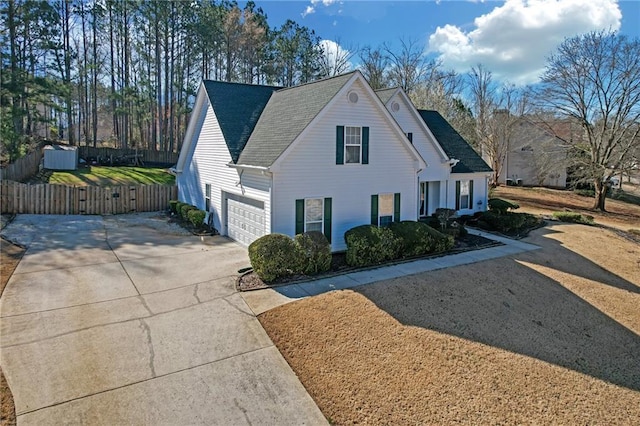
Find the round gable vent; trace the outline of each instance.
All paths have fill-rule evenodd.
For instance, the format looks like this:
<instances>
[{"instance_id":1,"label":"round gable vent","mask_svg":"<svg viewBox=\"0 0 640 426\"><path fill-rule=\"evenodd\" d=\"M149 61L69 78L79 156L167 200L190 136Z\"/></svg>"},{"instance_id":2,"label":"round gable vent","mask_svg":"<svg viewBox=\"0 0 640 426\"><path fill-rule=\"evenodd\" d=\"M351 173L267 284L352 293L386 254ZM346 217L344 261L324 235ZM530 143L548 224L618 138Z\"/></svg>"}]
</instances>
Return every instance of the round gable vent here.
<instances>
[{"instance_id":1,"label":"round gable vent","mask_svg":"<svg viewBox=\"0 0 640 426\"><path fill-rule=\"evenodd\" d=\"M348 93L348 99L350 103L357 103L359 98L358 94L354 91L352 91Z\"/></svg>"},{"instance_id":2,"label":"round gable vent","mask_svg":"<svg viewBox=\"0 0 640 426\"><path fill-rule=\"evenodd\" d=\"M392 111L397 112L399 111L400 107L399 103L395 102L393 102L391 106Z\"/></svg>"}]
</instances>

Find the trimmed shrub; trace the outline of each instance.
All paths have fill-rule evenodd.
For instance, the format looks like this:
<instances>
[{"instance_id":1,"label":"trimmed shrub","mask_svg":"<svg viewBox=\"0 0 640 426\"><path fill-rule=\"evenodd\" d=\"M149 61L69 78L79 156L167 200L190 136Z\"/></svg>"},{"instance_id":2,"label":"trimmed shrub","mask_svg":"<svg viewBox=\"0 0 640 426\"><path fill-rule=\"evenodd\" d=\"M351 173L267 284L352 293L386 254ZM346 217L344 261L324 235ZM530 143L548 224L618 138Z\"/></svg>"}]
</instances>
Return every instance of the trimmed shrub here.
<instances>
[{"instance_id":1,"label":"trimmed shrub","mask_svg":"<svg viewBox=\"0 0 640 426\"><path fill-rule=\"evenodd\" d=\"M301 264L301 269L304 274L309 275L313 275L319 273L328 271L331 267L332 257L331 250L331 246L324 234L317 231L312 231L295 235L294 242L299 253Z\"/></svg>"},{"instance_id":2,"label":"trimmed shrub","mask_svg":"<svg viewBox=\"0 0 640 426\"><path fill-rule=\"evenodd\" d=\"M198 227L202 226L206 215L206 212L202 210L196 209L195 209L187 211L188 220L192 223L194 227Z\"/></svg>"},{"instance_id":3,"label":"trimmed shrub","mask_svg":"<svg viewBox=\"0 0 640 426\"><path fill-rule=\"evenodd\" d=\"M594 225L594 217L590 215L583 215L579 213L571 212L554 212L553 217L558 220L564 222L576 223L588 225Z\"/></svg>"},{"instance_id":4,"label":"trimmed shrub","mask_svg":"<svg viewBox=\"0 0 640 426\"><path fill-rule=\"evenodd\" d=\"M182 211L182 207L186 205L188 205L188 203L186 203L178 201L176 204L176 215L177 213L178 217L181 217Z\"/></svg>"},{"instance_id":5,"label":"trimmed shrub","mask_svg":"<svg viewBox=\"0 0 640 426\"><path fill-rule=\"evenodd\" d=\"M188 212L191 210L195 210L196 208L195 206L188 204L183 204L180 209L180 216L182 220L189 220L188 217Z\"/></svg>"},{"instance_id":6,"label":"trimmed shrub","mask_svg":"<svg viewBox=\"0 0 640 426\"><path fill-rule=\"evenodd\" d=\"M401 250L401 242L389 228L385 227L379 227L372 225L361 225L347 231L344 236L347 245L346 258L347 265L356 266L365 266L377 264L385 261L398 258Z\"/></svg>"},{"instance_id":7,"label":"trimmed shrub","mask_svg":"<svg viewBox=\"0 0 640 426\"><path fill-rule=\"evenodd\" d=\"M492 198L488 200L488 206L491 211L501 215L506 213L510 210L515 210L519 208L519 205L510 201L499 198Z\"/></svg>"},{"instance_id":8,"label":"trimmed shrub","mask_svg":"<svg viewBox=\"0 0 640 426\"><path fill-rule=\"evenodd\" d=\"M417 256L449 249L453 246L453 239L422 222L407 221L403 221L398 223L393 223L390 227L391 230L401 242L401 256L406 257Z\"/></svg>"},{"instance_id":9,"label":"trimmed shrub","mask_svg":"<svg viewBox=\"0 0 640 426\"><path fill-rule=\"evenodd\" d=\"M523 230L531 228L540 223L540 219L531 214L525 213L508 212L504 214L498 214L493 211L487 211L479 218L478 225L484 229L497 231L506 234L516 234Z\"/></svg>"},{"instance_id":10,"label":"trimmed shrub","mask_svg":"<svg viewBox=\"0 0 640 426\"><path fill-rule=\"evenodd\" d=\"M169 208L171 213L177 213L177 204L180 202L177 200L170 200L169 203Z\"/></svg>"},{"instance_id":11,"label":"trimmed shrub","mask_svg":"<svg viewBox=\"0 0 640 426\"><path fill-rule=\"evenodd\" d=\"M278 278L284 277L299 273L301 263L299 257L299 252L293 240L289 236L281 234L268 234L259 238L249 245L248 251L250 262L255 273L265 282L271 282Z\"/></svg>"}]
</instances>

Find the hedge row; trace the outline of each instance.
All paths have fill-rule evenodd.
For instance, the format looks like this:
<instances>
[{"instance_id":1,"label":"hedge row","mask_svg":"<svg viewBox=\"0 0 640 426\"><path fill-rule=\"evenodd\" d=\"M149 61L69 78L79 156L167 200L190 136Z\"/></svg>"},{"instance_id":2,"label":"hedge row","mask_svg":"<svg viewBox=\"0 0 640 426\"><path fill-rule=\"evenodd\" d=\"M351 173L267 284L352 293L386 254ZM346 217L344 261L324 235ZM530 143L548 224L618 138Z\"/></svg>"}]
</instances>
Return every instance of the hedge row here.
<instances>
[{"instance_id":1,"label":"hedge row","mask_svg":"<svg viewBox=\"0 0 640 426\"><path fill-rule=\"evenodd\" d=\"M365 266L378 264L386 261L440 252L451 249L454 244L454 237L442 233L422 222L408 221L403 221L398 223L394 223L388 228L371 225L364 225L353 228L345 233L345 241L347 245L346 262L352 266Z\"/></svg>"},{"instance_id":2,"label":"hedge row","mask_svg":"<svg viewBox=\"0 0 640 426\"><path fill-rule=\"evenodd\" d=\"M330 270L332 257L330 244L324 235L319 232L314 231L296 235L294 239L282 234L268 234L256 240L248 246L249 258L254 271L264 282L271 282L278 278L299 274L312 275Z\"/></svg>"},{"instance_id":3,"label":"hedge row","mask_svg":"<svg viewBox=\"0 0 640 426\"><path fill-rule=\"evenodd\" d=\"M175 214L181 219L189 222L195 227L200 227L203 223L206 216L206 212L192 205L175 200L170 200L169 203L170 211Z\"/></svg>"}]
</instances>

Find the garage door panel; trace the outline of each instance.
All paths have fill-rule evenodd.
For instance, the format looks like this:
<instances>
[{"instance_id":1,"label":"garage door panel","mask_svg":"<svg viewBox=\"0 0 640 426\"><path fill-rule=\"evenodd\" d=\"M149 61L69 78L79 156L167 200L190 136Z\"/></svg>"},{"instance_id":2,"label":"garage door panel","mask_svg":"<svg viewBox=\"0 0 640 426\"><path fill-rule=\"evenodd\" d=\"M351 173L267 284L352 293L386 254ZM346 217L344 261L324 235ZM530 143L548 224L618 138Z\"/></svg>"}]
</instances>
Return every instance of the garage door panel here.
<instances>
[{"instance_id":1,"label":"garage door panel","mask_svg":"<svg viewBox=\"0 0 640 426\"><path fill-rule=\"evenodd\" d=\"M246 246L261 236L265 235L265 214L263 209L247 203L233 199L227 199L227 232L229 237ZM253 203L259 203L253 200Z\"/></svg>"}]
</instances>

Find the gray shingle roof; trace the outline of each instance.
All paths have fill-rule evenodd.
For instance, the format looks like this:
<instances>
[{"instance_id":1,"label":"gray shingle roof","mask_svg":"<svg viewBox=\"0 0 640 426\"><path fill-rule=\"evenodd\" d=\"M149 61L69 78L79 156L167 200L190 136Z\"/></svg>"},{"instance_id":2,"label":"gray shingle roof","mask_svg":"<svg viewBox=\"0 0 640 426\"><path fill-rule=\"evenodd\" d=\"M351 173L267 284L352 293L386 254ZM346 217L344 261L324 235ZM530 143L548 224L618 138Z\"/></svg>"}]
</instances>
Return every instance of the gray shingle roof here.
<instances>
[{"instance_id":1,"label":"gray shingle roof","mask_svg":"<svg viewBox=\"0 0 640 426\"><path fill-rule=\"evenodd\" d=\"M450 124L436 111L422 110L418 110L419 114L430 130L449 158L455 159L459 160L458 164L452 168L452 173L492 172L492 170L487 164Z\"/></svg>"},{"instance_id":2,"label":"gray shingle roof","mask_svg":"<svg viewBox=\"0 0 640 426\"><path fill-rule=\"evenodd\" d=\"M352 77L355 71L347 74L277 91L270 98L237 162L239 164L267 167L271 166L274 162L334 97Z\"/></svg>"},{"instance_id":3,"label":"gray shingle roof","mask_svg":"<svg viewBox=\"0 0 640 426\"><path fill-rule=\"evenodd\" d=\"M278 87L253 85L205 80L204 85L217 118L234 164L243 150L273 92L279 89Z\"/></svg>"},{"instance_id":4,"label":"gray shingle roof","mask_svg":"<svg viewBox=\"0 0 640 426\"><path fill-rule=\"evenodd\" d=\"M376 90L375 92L382 102L382 103L386 105L386 104L395 93L397 91L397 87L395 88L384 89Z\"/></svg>"}]
</instances>

